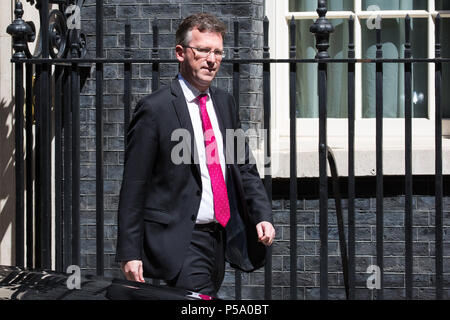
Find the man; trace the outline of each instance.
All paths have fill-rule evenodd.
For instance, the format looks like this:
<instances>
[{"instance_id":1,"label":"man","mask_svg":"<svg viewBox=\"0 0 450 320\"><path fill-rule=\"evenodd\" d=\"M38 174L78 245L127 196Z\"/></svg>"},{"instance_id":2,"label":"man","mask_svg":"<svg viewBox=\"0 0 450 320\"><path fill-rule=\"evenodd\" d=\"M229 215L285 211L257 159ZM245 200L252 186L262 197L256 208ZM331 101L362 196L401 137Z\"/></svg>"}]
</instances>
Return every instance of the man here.
<instances>
[{"instance_id":1,"label":"man","mask_svg":"<svg viewBox=\"0 0 450 320\"><path fill-rule=\"evenodd\" d=\"M179 74L169 85L145 97L137 104L128 132L124 171L119 203L117 252L116 256L127 279L144 282L144 275L152 278L163 279L169 285L216 296L223 279L226 258L233 266L249 272L261 266L261 248L271 245L275 236L272 220L271 206L255 165L249 162L251 155L246 142L244 149L245 162L237 163L236 156L226 164L226 129L236 130L240 128L238 111L231 95L210 85L217 73L224 55L223 40L227 27L213 15L199 13L186 18L177 29L175 53L179 64ZM174 148L178 145L172 135L180 129L189 134L184 137L189 161L174 161Z\"/></svg>"}]
</instances>

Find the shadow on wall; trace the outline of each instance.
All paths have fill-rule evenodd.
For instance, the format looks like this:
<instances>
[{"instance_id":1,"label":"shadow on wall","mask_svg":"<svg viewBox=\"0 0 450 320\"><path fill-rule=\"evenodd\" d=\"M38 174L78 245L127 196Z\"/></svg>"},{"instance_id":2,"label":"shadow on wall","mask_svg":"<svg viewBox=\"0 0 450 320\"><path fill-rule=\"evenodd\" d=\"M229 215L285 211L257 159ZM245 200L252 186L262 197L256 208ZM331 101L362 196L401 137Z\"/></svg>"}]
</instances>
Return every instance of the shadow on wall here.
<instances>
[{"instance_id":1,"label":"shadow on wall","mask_svg":"<svg viewBox=\"0 0 450 320\"><path fill-rule=\"evenodd\" d=\"M15 145L14 140L14 125L11 117L14 117L13 108L14 96L12 101L8 102L3 99L0 102L0 144L1 148L0 157L0 247L0 264L14 264L15 258L15 246L14 242L15 236L15 188L14 151Z\"/></svg>"}]
</instances>

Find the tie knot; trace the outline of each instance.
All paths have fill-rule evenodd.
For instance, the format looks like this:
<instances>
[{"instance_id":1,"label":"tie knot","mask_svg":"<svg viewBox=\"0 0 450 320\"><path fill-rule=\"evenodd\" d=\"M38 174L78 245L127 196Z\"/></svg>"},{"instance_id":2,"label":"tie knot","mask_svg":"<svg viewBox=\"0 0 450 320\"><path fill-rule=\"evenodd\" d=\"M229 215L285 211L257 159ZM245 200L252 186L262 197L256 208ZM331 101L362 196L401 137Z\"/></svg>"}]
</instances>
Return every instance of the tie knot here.
<instances>
[{"instance_id":1,"label":"tie knot","mask_svg":"<svg viewBox=\"0 0 450 320\"><path fill-rule=\"evenodd\" d=\"M206 105L206 101L208 96L207 94L200 94L197 98L197 99L199 102L200 106L205 105Z\"/></svg>"}]
</instances>

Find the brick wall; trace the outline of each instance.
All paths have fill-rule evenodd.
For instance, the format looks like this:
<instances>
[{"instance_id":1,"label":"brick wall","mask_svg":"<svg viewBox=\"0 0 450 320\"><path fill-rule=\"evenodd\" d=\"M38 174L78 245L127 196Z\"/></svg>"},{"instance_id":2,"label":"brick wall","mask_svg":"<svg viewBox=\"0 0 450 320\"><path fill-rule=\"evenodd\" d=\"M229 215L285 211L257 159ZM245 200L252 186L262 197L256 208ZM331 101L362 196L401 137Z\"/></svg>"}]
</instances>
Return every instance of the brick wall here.
<instances>
[{"instance_id":1,"label":"brick wall","mask_svg":"<svg viewBox=\"0 0 450 320\"><path fill-rule=\"evenodd\" d=\"M131 24L131 54L133 58L151 58L153 39L152 27L155 22L159 28L159 57L165 59L175 59L174 52L175 32L182 19L195 12L213 12L227 24L228 34L225 40L225 48L229 58L233 53L232 47L234 43L233 35L235 18L240 22L240 54L242 58L262 58L263 34L263 0L241 1L243 0L223 1L193 0L104 0L104 58L124 58L124 44L125 24L128 18ZM105 64L104 69L104 156L105 260L106 276L120 276L114 258L117 229L116 223L119 193L123 170L124 142L123 87L124 69L122 64ZM81 231L82 267L85 272L95 273L95 239L96 235L95 222L95 70L93 69L80 97L81 107ZM253 129L260 130L262 120L262 66L247 64L241 66L241 79L240 114L244 130ZM132 110L138 100L151 92L152 65L147 64L135 64L132 68ZM81 12L83 32L87 35L88 57L95 57L95 19L96 15L95 0L86 0ZM221 70L212 84L232 92L232 65L222 64ZM177 73L178 64L161 64L161 85L168 84Z\"/></svg>"},{"instance_id":2,"label":"brick wall","mask_svg":"<svg viewBox=\"0 0 450 320\"><path fill-rule=\"evenodd\" d=\"M241 27L240 50L241 57L262 57L262 40L263 0L244 1L170 0L104 0L104 56L108 58L119 58L124 56L124 23L129 17L132 27L132 56L136 58L151 58L152 27L156 20L160 30L160 58L174 58L175 31L181 20L191 13L199 11L215 13L227 23L230 35L225 39L225 46L228 54L232 55L233 40L232 35L234 18L238 19ZM123 136L123 82L124 74L122 65L112 64L104 66L104 142L105 272L105 276L122 277L114 259L117 228L116 224L119 193L122 175L124 141ZM95 80L90 77L83 90L81 98L81 245L82 269L84 273L95 273ZM318 200L298 200L298 251L298 299L319 299L319 255ZM414 197L414 298L429 299L434 297L434 254L434 197ZM385 198L385 299L397 299L404 296L404 257L403 197ZM361 299L373 299L373 292L364 287L368 276L365 272L368 266L376 263L375 198L357 199L356 208L356 245L357 297ZM272 203L277 237L273 247L273 295L274 299L289 298L289 200L277 200ZM260 129L262 121L262 66L249 64L241 66L241 79L240 114L244 129ZM330 200L329 262L330 274L330 298L341 299L345 297L340 261L334 201ZM132 79L132 108L141 97L151 92L151 65L133 65ZM242 275L242 298L247 299L264 299L264 271L260 270L253 273ZM86 0L82 12L82 25L87 37L89 51L88 56L95 56L95 0ZM450 198L445 198L444 256L444 272L449 273L449 253ZM224 65L213 84L232 92L232 65ZM228 268L219 297L229 299L234 299L234 272ZM167 84L177 73L177 64L161 64L161 85ZM450 279L447 273L445 278L447 286ZM448 289L445 294L449 297Z\"/></svg>"},{"instance_id":3,"label":"brick wall","mask_svg":"<svg viewBox=\"0 0 450 320\"><path fill-rule=\"evenodd\" d=\"M320 249L319 232L319 200L299 200L297 204L297 246L298 250L297 265L297 299L314 300L320 297L319 253ZM413 299L435 299L434 274L435 267L434 256L434 197L416 196L413 200L414 213L413 220ZM405 295L404 224L404 197L385 198L384 203L384 299L404 299ZM359 198L355 204L356 236L356 299L374 299L374 292L366 288L366 282L369 276L366 271L370 265L376 265L376 198ZM273 204L274 221L277 234L273 247L273 285L272 294L274 299L290 299L290 263L289 200L275 200ZM346 299L342 272L334 199L329 199L329 299ZM450 198L444 200L444 285L444 299L450 299L450 291L448 287L450 282ZM242 276L242 299L264 299L264 269L248 274ZM219 295L224 299L234 299L234 272L229 268ZM346 199L343 203L344 225L347 225L347 216Z\"/></svg>"}]
</instances>

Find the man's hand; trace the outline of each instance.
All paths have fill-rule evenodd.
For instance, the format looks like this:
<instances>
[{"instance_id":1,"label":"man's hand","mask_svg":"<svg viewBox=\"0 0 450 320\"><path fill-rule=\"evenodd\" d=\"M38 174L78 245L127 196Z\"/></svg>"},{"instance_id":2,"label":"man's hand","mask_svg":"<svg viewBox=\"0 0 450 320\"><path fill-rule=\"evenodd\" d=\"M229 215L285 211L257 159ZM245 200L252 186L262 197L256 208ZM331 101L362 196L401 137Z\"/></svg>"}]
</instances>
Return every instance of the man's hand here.
<instances>
[{"instance_id":1,"label":"man's hand","mask_svg":"<svg viewBox=\"0 0 450 320\"><path fill-rule=\"evenodd\" d=\"M143 277L143 265L141 260L132 260L125 262L121 262L121 268L127 280L135 281L140 282L145 282L145 281Z\"/></svg>"},{"instance_id":2,"label":"man's hand","mask_svg":"<svg viewBox=\"0 0 450 320\"><path fill-rule=\"evenodd\" d=\"M270 222L264 221L262 221L256 225L256 227L258 235L259 242L262 242L264 245L269 246L272 244L275 237L275 230L273 226Z\"/></svg>"}]
</instances>

